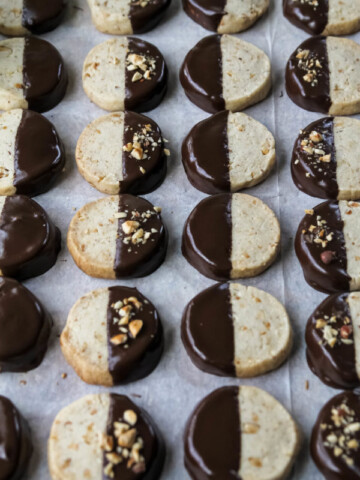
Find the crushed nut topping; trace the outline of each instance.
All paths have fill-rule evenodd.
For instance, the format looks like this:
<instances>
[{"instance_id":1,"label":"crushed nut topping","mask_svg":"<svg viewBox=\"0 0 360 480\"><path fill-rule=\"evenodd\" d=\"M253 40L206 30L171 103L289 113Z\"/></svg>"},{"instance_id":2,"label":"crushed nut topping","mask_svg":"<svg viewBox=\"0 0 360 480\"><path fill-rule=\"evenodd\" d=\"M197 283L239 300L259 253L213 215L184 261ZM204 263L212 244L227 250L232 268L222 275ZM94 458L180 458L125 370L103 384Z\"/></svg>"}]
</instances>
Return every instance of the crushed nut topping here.
<instances>
[{"instance_id":1,"label":"crushed nut topping","mask_svg":"<svg viewBox=\"0 0 360 480\"><path fill-rule=\"evenodd\" d=\"M322 340L318 343L328 345L332 348L342 345L351 345L354 343L353 338L353 329L350 317L342 312L334 312L332 316L326 315L321 318L316 318L315 329L322 331Z\"/></svg>"},{"instance_id":2,"label":"crushed nut topping","mask_svg":"<svg viewBox=\"0 0 360 480\"><path fill-rule=\"evenodd\" d=\"M129 339L135 339L140 333L143 327L143 320L136 318L141 312L143 308L143 304L135 297L131 296L113 304L110 306L114 313L113 319L113 323L118 325L119 329L119 333L111 338L110 341L115 346L123 345L127 349Z\"/></svg>"},{"instance_id":3,"label":"crushed nut topping","mask_svg":"<svg viewBox=\"0 0 360 480\"><path fill-rule=\"evenodd\" d=\"M129 72L134 72L132 78L132 82L151 80L152 75L155 75L156 63L156 59L148 55L140 55L136 53L131 52L127 54L126 61L126 67Z\"/></svg>"},{"instance_id":4,"label":"crushed nut topping","mask_svg":"<svg viewBox=\"0 0 360 480\"><path fill-rule=\"evenodd\" d=\"M316 223L310 225L307 231L303 229L303 233L305 236L305 240L309 243L314 243L318 245L323 248L327 248L328 244L334 240L334 232L332 232L327 224L327 221L317 214L316 219ZM314 210L308 210L304 212L310 215L314 215ZM332 261L335 257L335 253L330 250L326 250L329 251L331 256ZM323 263L328 263L328 259L322 258ZM325 253L324 250L321 255Z\"/></svg>"},{"instance_id":5,"label":"crushed nut topping","mask_svg":"<svg viewBox=\"0 0 360 480\"><path fill-rule=\"evenodd\" d=\"M318 57L317 53L306 49L299 48L296 55L297 63L298 68L304 72L303 77L302 77L304 81L314 87L318 84L319 78L322 74L322 65Z\"/></svg>"},{"instance_id":6,"label":"crushed nut topping","mask_svg":"<svg viewBox=\"0 0 360 480\"><path fill-rule=\"evenodd\" d=\"M332 156L332 146L329 142L326 135L315 130L309 132L300 131L300 147L301 153L305 155L305 161L312 171L320 172L322 177L332 176L334 173L332 168L326 168L326 166L330 164L333 159ZM294 163L298 166L300 162L298 158ZM310 177L312 173L307 172L306 176Z\"/></svg>"},{"instance_id":7,"label":"crushed nut topping","mask_svg":"<svg viewBox=\"0 0 360 480\"><path fill-rule=\"evenodd\" d=\"M315 11L316 11L319 4L318 0L293 0L293 2L299 3L307 5L312 6Z\"/></svg>"},{"instance_id":8,"label":"crushed nut topping","mask_svg":"<svg viewBox=\"0 0 360 480\"><path fill-rule=\"evenodd\" d=\"M146 229L146 224L149 219L161 212L160 207L153 207L154 208L141 213L136 210L130 212L126 210L117 214L117 218L122 219L124 218L124 222L121 225L122 235L122 241L125 245L129 245L128 251L131 252L133 248L139 247L146 244L149 241L155 241L154 236L160 232L155 228ZM129 215L130 219L125 220Z\"/></svg>"},{"instance_id":9,"label":"crushed nut topping","mask_svg":"<svg viewBox=\"0 0 360 480\"><path fill-rule=\"evenodd\" d=\"M143 8L149 5L152 1L153 0L131 0L131 4L134 6L139 6Z\"/></svg>"}]
</instances>

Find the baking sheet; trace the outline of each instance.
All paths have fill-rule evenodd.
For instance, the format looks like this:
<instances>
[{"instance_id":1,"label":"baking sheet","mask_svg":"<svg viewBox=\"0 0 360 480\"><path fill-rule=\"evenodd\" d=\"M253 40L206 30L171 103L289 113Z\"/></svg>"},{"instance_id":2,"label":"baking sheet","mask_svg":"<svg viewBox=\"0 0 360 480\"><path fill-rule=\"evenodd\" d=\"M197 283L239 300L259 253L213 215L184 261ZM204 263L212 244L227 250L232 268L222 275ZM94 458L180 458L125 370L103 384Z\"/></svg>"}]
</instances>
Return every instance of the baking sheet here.
<instances>
[{"instance_id":1,"label":"baking sheet","mask_svg":"<svg viewBox=\"0 0 360 480\"><path fill-rule=\"evenodd\" d=\"M289 24L282 16L281 0L272 0L269 12L250 30L238 35L261 48L270 56L273 70L273 90L267 100L245 111L266 125L274 134L277 144L277 164L269 178L262 184L248 190L272 207L280 220L282 231L281 255L272 267L260 276L242 282L265 289L284 303L290 315L295 334L295 344L289 361L275 372L254 379L242 380L220 378L201 372L190 361L180 341L180 321L185 304L196 294L213 283L188 265L180 253L182 227L190 211L205 196L189 185L182 166L180 154L181 141L193 125L208 115L187 101L178 80L178 72L186 52L209 32L190 20L182 11L180 0L174 0L165 20L153 31L140 36L158 46L166 58L170 73L168 94L160 106L148 114L160 125L172 151L166 180L158 190L146 196L152 203L163 207L163 217L169 229L170 241L166 260L162 267L149 277L132 281L108 281L90 278L80 271L73 262L65 243L68 225L75 211L86 203L102 196L81 177L76 168L74 154L77 139L87 124L105 112L90 102L82 90L81 79L82 62L91 48L110 37L98 32L92 24L86 0L70 0L66 20L58 29L43 36L60 50L68 67L70 81L65 100L46 115L55 125L65 144L67 153L66 171L56 187L36 199L47 211L62 232L62 250L55 267L42 276L25 283L40 299L51 313L55 322L47 355L39 368L26 374L1 374L0 379L0 393L10 397L30 422L35 448L26 480L48 480L46 444L52 422L59 409L84 395L107 390L84 384L66 363L60 351L59 336L70 308L79 297L93 289L118 284L135 286L155 304L162 318L165 332L166 348L159 366L149 377L124 387L114 387L112 391L129 395L150 413L161 429L167 445L167 460L162 478L176 480L188 478L183 466L182 435L185 422L197 402L218 386L233 384L250 384L266 389L287 407L299 423L304 434L304 445L291 478L313 480L322 478L309 458L307 440L317 413L325 401L338 392L323 385L308 369L304 352L304 332L306 320L314 308L325 296L310 288L305 282L293 248L293 237L305 208L310 208L320 202L299 192L292 183L289 165L292 145L299 129L321 116L304 111L294 105L286 96L283 77L286 60L290 54L308 35ZM360 34L351 36L360 42ZM305 388L305 381L309 381L309 390Z\"/></svg>"}]
</instances>

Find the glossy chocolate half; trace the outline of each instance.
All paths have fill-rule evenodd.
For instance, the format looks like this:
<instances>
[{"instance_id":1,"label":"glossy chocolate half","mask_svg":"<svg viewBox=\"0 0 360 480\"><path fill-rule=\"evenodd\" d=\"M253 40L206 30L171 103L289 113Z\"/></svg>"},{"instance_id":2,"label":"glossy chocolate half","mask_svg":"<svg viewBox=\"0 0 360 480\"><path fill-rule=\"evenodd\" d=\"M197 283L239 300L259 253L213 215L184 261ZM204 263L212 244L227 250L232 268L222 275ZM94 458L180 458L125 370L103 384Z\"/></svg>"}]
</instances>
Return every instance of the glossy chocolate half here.
<instances>
[{"instance_id":1,"label":"glossy chocolate half","mask_svg":"<svg viewBox=\"0 0 360 480\"><path fill-rule=\"evenodd\" d=\"M23 0L22 22L22 26L28 30L33 34L41 34L55 29L61 22L64 16L67 4L66 0Z\"/></svg>"},{"instance_id":2,"label":"glossy chocolate half","mask_svg":"<svg viewBox=\"0 0 360 480\"><path fill-rule=\"evenodd\" d=\"M183 8L186 14L193 20L208 30L216 32L221 21L226 12L225 13L226 0L182 0Z\"/></svg>"},{"instance_id":3,"label":"glossy chocolate half","mask_svg":"<svg viewBox=\"0 0 360 480\"><path fill-rule=\"evenodd\" d=\"M328 0L319 0L315 1L311 0L283 0L283 12L285 17L294 25L312 35L319 35L323 33L328 23L328 16L329 4Z\"/></svg>"},{"instance_id":4,"label":"glossy chocolate half","mask_svg":"<svg viewBox=\"0 0 360 480\"><path fill-rule=\"evenodd\" d=\"M160 21L163 17L171 2L171 0L151 0L144 6L141 5L141 0L132 0L130 4L130 12L129 16L133 31L134 34L144 33L154 28Z\"/></svg>"}]
</instances>

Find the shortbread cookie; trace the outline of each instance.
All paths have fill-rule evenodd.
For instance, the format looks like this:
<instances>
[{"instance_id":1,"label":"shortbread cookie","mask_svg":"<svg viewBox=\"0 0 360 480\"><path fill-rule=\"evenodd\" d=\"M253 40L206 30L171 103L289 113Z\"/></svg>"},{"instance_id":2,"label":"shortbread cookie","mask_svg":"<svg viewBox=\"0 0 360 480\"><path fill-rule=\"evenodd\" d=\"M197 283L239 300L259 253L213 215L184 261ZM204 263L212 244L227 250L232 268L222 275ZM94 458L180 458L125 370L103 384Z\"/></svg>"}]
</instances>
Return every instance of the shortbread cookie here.
<instances>
[{"instance_id":1,"label":"shortbread cookie","mask_svg":"<svg viewBox=\"0 0 360 480\"><path fill-rule=\"evenodd\" d=\"M92 18L94 24L99 31L111 34L122 35L143 33L152 29L159 23L172 0L87 0L91 10Z\"/></svg>"},{"instance_id":2,"label":"shortbread cookie","mask_svg":"<svg viewBox=\"0 0 360 480\"><path fill-rule=\"evenodd\" d=\"M211 35L202 39L190 50L186 56L180 72L180 80L186 94L191 101L204 110L212 113L222 110L239 111L264 99L267 95L271 87L271 67L269 59L263 51L251 44L234 36L226 35Z\"/></svg>"},{"instance_id":3,"label":"shortbread cookie","mask_svg":"<svg viewBox=\"0 0 360 480\"><path fill-rule=\"evenodd\" d=\"M111 39L94 47L87 56L84 63L82 76L84 89L90 100L102 108L109 111L124 110L130 110L141 112L154 109L161 101L165 95L167 84L167 68L163 56L155 46L143 40L133 37Z\"/></svg>"},{"instance_id":4,"label":"shortbread cookie","mask_svg":"<svg viewBox=\"0 0 360 480\"><path fill-rule=\"evenodd\" d=\"M53 0L49 1L39 0L0 0L0 33L7 35L20 36L30 34L41 34L55 29L62 22L66 7L66 0Z\"/></svg>"},{"instance_id":5,"label":"shortbread cookie","mask_svg":"<svg viewBox=\"0 0 360 480\"><path fill-rule=\"evenodd\" d=\"M322 198L351 200L360 198L360 166L358 161L360 154L360 148L358 140L360 136L360 121L352 118L340 117L326 117L312 123L300 132L293 149L291 168L292 177L297 187L302 191L310 195Z\"/></svg>"},{"instance_id":6,"label":"shortbread cookie","mask_svg":"<svg viewBox=\"0 0 360 480\"><path fill-rule=\"evenodd\" d=\"M145 199L126 194L101 199L86 205L77 212L70 224L67 239L68 247L77 266L90 276L109 279L120 278L130 278L148 275L158 268L164 260L167 247L167 232L160 215L161 207L155 207Z\"/></svg>"},{"instance_id":7,"label":"shortbread cookie","mask_svg":"<svg viewBox=\"0 0 360 480\"><path fill-rule=\"evenodd\" d=\"M271 265L275 259L279 250L280 238L280 228L279 223L274 213L267 205L257 198L249 195L241 194L220 194L204 199L194 208L187 220L184 227L182 242L182 253L189 262L193 266L202 274L216 280L223 280L249 277L258 275Z\"/></svg>"},{"instance_id":8,"label":"shortbread cookie","mask_svg":"<svg viewBox=\"0 0 360 480\"><path fill-rule=\"evenodd\" d=\"M265 126L243 113L235 113L224 111L216 114L200 122L193 127L185 139L182 146L182 161L189 180L194 187L206 193L212 194L222 192L237 191L257 184L268 176L275 162L275 141L272 135Z\"/></svg>"},{"instance_id":9,"label":"shortbread cookie","mask_svg":"<svg viewBox=\"0 0 360 480\"><path fill-rule=\"evenodd\" d=\"M165 456L165 446L157 428L147 413L138 407L126 396L114 394L99 394L86 396L74 402L61 410L56 417L52 426L48 443L48 459L51 476L53 480L72 480L80 478L95 480L141 480L156 480L160 478Z\"/></svg>"},{"instance_id":10,"label":"shortbread cookie","mask_svg":"<svg viewBox=\"0 0 360 480\"><path fill-rule=\"evenodd\" d=\"M43 274L54 265L61 247L61 235L59 230L52 222L41 206L33 200L25 196L19 195L0 197L0 276L9 276L22 280Z\"/></svg>"},{"instance_id":11,"label":"shortbread cookie","mask_svg":"<svg viewBox=\"0 0 360 480\"><path fill-rule=\"evenodd\" d=\"M103 193L114 194L125 192L136 194L148 193L157 188L165 178L167 165L164 144L160 129L156 123L148 117L132 112L127 111L114 113L100 117L92 122L85 128L78 141L76 151L76 161L80 172L89 183Z\"/></svg>"},{"instance_id":12,"label":"shortbread cookie","mask_svg":"<svg viewBox=\"0 0 360 480\"><path fill-rule=\"evenodd\" d=\"M135 288L116 286L93 291L78 300L69 313L66 326L61 335L60 342L63 353L68 362L82 379L88 383L109 386L126 383L140 379L151 373L159 362L163 349L163 338L162 327L156 308Z\"/></svg>"},{"instance_id":13,"label":"shortbread cookie","mask_svg":"<svg viewBox=\"0 0 360 480\"><path fill-rule=\"evenodd\" d=\"M183 7L187 15L206 29L220 33L236 33L245 30L253 25L266 11L269 5L269 0L244 0L240 2L236 0L183 0Z\"/></svg>"},{"instance_id":14,"label":"shortbread cookie","mask_svg":"<svg viewBox=\"0 0 360 480\"><path fill-rule=\"evenodd\" d=\"M334 397L327 402L321 410L312 431L310 446L311 455L314 461L324 478L334 480L345 480L349 479L354 480L359 478L360 466L359 446L360 444L360 394L358 390L350 392L344 392Z\"/></svg>"},{"instance_id":15,"label":"shortbread cookie","mask_svg":"<svg viewBox=\"0 0 360 480\"><path fill-rule=\"evenodd\" d=\"M298 428L291 416L283 406L273 397L263 390L249 386L228 386L216 390L202 400L197 406L188 421L184 437L185 449L185 466L192 480L207 479L281 480L286 478L292 467L300 446L300 436Z\"/></svg>"},{"instance_id":16,"label":"shortbread cookie","mask_svg":"<svg viewBox=\"0 0 360 480\"><path fill-rule=\"evenodd\" d=\"M284 15L291 23L300 28L313 35L347 35L355 32L360 29L360 0L283 0L283 9Z\"/></svg>"},{"instance_id":17,"label":"shortbread cookie","mask_svg":"<svg viewBox=\"0 0 360 480\"><path fill-rule=\"evenodd\" d=\"M225 376L248 377L260 375L276 368L282 363L289 354L292 344L292 332L288 316L285 309L279 301L269 294L257 288L244 286L238 283L225 283L214 285L200 293L190 301L183 314L181 332L182 340L189 356L196 366L205 372Z\"/></svg>"},{"instance_id":18,"label":"shortbread cookie","mask_svg":"<svg viewBox=\"0 0 360 480\"><path fill-rule=\"evenodd\" d=\"M63 145L52 123L40 114L30 111L19 109L15 109L4 113L0 117L0 195L10 195L16 193L32 196L47 192L62 171L65 164L65 153Z\"/></svg>"},{"instance_id":19,"label":"shortbread cookie","mask_svg":"<svg viewBox=\"0 0 360 480\"><path fill-rule=\"evenodd\" d=\"M293 53L290 57L286 69L286 88L288 95L295 104L307 110L335 115L350 115L360 112L360 45L350 39L330 37L313 37L303 42Z\"/></svg>"},{"instance_id":20,"label":"shortbread cookie","mask_svg":"<svg viewBox=\"0 0 360 480\"><path fill-rule=\"evenodd\" d=\"M12 278L0 278L0 371L17 372L25 372L35 368L41 363L45 354L50 333L52 322L51 318L39 301L28 289Z\"/></svg>"}]
</instances>

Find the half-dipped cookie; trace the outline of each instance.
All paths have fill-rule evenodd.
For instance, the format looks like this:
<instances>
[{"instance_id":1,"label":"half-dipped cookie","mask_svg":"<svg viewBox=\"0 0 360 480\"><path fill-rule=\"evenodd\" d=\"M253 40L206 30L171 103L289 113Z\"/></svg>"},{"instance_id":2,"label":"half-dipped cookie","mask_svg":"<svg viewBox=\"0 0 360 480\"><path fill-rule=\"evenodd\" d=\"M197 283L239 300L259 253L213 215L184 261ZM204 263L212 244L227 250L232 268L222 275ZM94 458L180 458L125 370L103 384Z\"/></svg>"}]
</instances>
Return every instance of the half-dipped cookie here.
<instances>
[{"instance_id":1,"label":"half-dipped cookie","mask_svg":"<svg viewBox=\"0 0 360 480\"><path fill-rule=\"evenodd\" d=\"M217 280L224 280L249 277L260 274L273 263L278 253L280 240L280 228L279 223L274 213L267 205L257 198L249 195L241 194L219 194L204 199L194 208L185 223L182 240L182 253L191 265L204 275Z\"/></svg>"},{"instance_id":2,"label":"half-dipped cookie","mask_svg":"<svg viewBox=\"0 0 360 480\"><path fill-rule=\"evenodd\" d=\"M193 480L253 479L270 480L276 479L281 480L286 478L291 469L299 449L300 437L298 427L286 409L273 397L263 390L255 387L247 386L227 386L214 391L199 403L189 418L184 434L185 464L188 473Z\"/></svg>"},{"instance_id":3,"label":"half-dipped cookie","mask_svg":"<svg viewBox=\"0 0 360 480\"><path fill-rule=\"evenodd\" d=\"M0 276L9 276L22 280L43 274L54 265L61 247L61 235L59 230L52 222L41 206L33 200L25 196L19 195L0 197Z\"/></svg>"},{"instance_id":4,"label":"half-dipped cookie","mask_svg":"<svg viewBox=\"0 0 360 480\"><path fill-rule=\"evenodd\" d=\"M264 99L267 95L271 87L271 66L268 56L261 50L255 46L236 37L228 35L210 35L199 41L187 54L180 71L180 81L188 98L199 107L208 112L213 113L223 110L237 111L242 110Z\"/></svg>"},{"instance_id":5,"label":"half-dipped cookie","mask_svg":"<svg viewBox=\"0 0 360 480\"><path fill-rule=\"evenodd\" d=\"M142 277L149 274L156 270L162 263L165 257L167 246L167 232L160 215L161 207L155 207L145 199L126 194L122 194L118 196L112 196L89 203L80 209L73 218L69 227L67 239L68 248L77 266L90 276L109 279Z\"/></svg>"},{"instance_id":6,"label":"half-dipped cookie","mask_svg":"<svg viewBox=\"0 0 360 480\"><path fill-rule=\"evenodd\" d=\"M360 154L358 139L360 135L360 121L356 119L343 117L325 117L312 123L301 131L295 142L292 155L291 170L293 181L298 188L309 195L322 198L351 200L360 198L360 166L358 161Z\"/></svg>"},{"instance_id":7,"label":"half-dipped cookie","mask_svg":"<svg viewBox=\"0 0 360 480\"><path fill-rule=\"evenodd\" d=\"M103 193L114 194L126 192L136 194L148 193L158 187L162 182L166 174L167 163L165 153L170 153L164 147L164 143L160 129L154 121L143 115L127 111L109 114L96 119L85 128L78 141L76 151L76 161L80 172L89 183Z\"/></svg>"},{"instance_id":8,"label":"half-dipped cookie","mask_svg":"<svg viewBox=\"0 0 360 480\"><path fill-rule=\"evenodd\" d=\"M115 286L93 291L78 300L69 313L66 325L60 337L60 343L65 358L83 380L88 383L109 386L126 383L137 380L146 376L152 372L159 362L163 349L163 339L162 326L156 309L137 289L121 286Z\"/></svg>"},{"instance_id":9,"label":"half-dipped cookie","mask_svg":"<svg viewBox=\"0 0 360 480\"><path fill-rule=\"evenodd\" d=\"M48 459L51 476L53 480L71 480L75 478L90 478L94 480L141 480L159 480L165 458L165 447L159 431L147 413L138 407L127 396L114 394L98 394L86 396L74 402L61 410L56 417L52 426L48 443Z\"/></svg>"},{"instance_id":10,"label":"half-dipped cookie","mask_svg":"<svg viewBox=\"0 0 360 480\"><path fill-rule=\"evenodd\" d=\"M341 200L339 201L329 201L322 203L307 211L298 228L295 240L295 250L303 271L305 279L312 287L326 293L342 291L356 290L360 288L360 238L359 234L360 226L360 203Z\"/></svg>"},{"instance_id":11,"label":"half-dipped cookie","mask_svg":"<svg viewBox=\"0 0 360 480\"><path fill-rule=\"evenodd\" d=\"M360 45L352 40L344 38L316 36L308 39L301 44L291 55L286 66L286 86L287 94L294 103L307 110L335 115L350 115L360 112Z\"/></svg>"},{"instance_id":12,"label":"half-dipped cookie","mask_svg":"<svg viewBox=\"0 0 360 480\"><path fill-rule=\"evenodd\" d=\"M235 113L224 111L216 114L200 122L193 127L185 139L182 146L182 161L189 180L194 187L206 193L212 194L223 192L235 191L255 185L265 179L269 174L275 162L275 141L272 135L264 125L243 113Z\"/></svg>"},{"instance_id":13,"label":"half-dipped cookie","mask_svg":"<svg viewBox=\"0 0 360 480\"><path fill-rule=\"evenodd\" d=\"M236 33L245 30L254 24L266 11L269 5L269 0L247 0L240 2L236 0L183 0L183 7L188 16L206 29L220 33Z\"/></svg>"},{"instance_id":14,"label":"half-dipped cookie","mask_svg":"<svg viewBox=\"0 0 360 480\"><path fill-rule=\"evenodd\" d=\"M271 295L257 288L244 286L238 283L224 283L215 285L203 291L191 300L185 309L182 320L181 334L183 343L190 358L197 367L206 372L224 376L248 377L260 375L276 368L282 363L289 354L292 344L292 332L287 312L281 303Z\"/></svg>"},{"instance_id":15,"label":"half-dipped cookie","mask_svg":"<svg viewBox=\"0 0 360 480\"><path fill-rule=\"evenodd\" d=\"M141 112L151 110L158 106L165 94L167 85L167 69L164 58L158 49L150 43L135 37L124 37L111 39L94 47L87 56L84 63L82 76L84 90L90 100L107 111L130 110Z\"/></svg>"}]
</instances>

